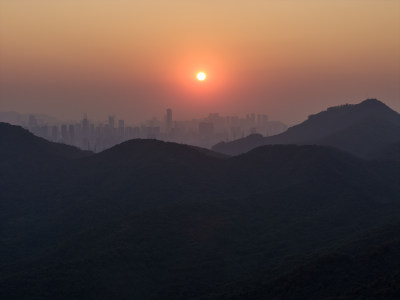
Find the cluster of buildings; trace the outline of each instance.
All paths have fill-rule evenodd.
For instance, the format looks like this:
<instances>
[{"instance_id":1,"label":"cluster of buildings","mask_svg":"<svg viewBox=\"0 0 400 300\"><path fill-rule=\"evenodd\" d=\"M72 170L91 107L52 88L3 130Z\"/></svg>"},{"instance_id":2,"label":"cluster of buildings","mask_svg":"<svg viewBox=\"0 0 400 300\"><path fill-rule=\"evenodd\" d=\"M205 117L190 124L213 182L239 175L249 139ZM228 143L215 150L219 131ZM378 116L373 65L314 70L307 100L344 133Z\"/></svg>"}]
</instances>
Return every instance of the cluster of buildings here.
<instances>
[{"instance_id":1,"label":"cluster of buildings","mask_svg":"<svg viewBox=\"0 0 400 300\"><path fill-rule=\"evenodd\" d=\"M98 152L111 147L126 140L139 138L146 139L156 139L193 145L202 147L209 148L219 142L234 140L252 134L258 133L266 136L278 134L286 130L287 126L280 122L270 122L266 114L248 114L244 117L232 116L222 116L217 113L209 114L206 118L183 121L178 121L173 119L173 114L171 109L167 109L163 120L161 121L155 118L142 123L135 126L127 125L124 120L116 119L115 116L109 116L107 122L100 122L96 123L88 119L86 113L81 121L67 124L54 124L50 125L44 122L34 115L30 115L27 123L21 124L36 135L55 142L59 142L76 146L80 148Z\"/></svg>"}]
</instances>

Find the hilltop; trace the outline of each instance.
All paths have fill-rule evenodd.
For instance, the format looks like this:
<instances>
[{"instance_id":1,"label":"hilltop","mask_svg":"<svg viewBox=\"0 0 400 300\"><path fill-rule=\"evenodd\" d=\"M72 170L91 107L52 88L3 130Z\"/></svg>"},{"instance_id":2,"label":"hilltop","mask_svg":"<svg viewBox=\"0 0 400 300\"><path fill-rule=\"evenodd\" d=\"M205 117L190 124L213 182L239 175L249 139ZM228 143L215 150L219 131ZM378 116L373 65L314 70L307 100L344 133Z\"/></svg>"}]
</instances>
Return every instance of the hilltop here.
<instances>
[{"instance_id":1,"label":"hilltop","mask_svg":"<svg viewBox=\"0 0 400 300\"><path fill-rule=\"evenodd\" d=\"M400 114L390 108L383 103L375 99L368 99L356 105L344 105L328 108L327 110L311 116L305 121L298 125L291 127L285 132L276 136L266 137L259 135L249 136L245 138L226 143L222 142L211 148L215 151L230 155L237 155L248 151L254 148L262 145L281 144L311 144L332 146L349 152L357 156L365 158L370 158L399 139L400 125Z\"/></svg>"}]
</instances>

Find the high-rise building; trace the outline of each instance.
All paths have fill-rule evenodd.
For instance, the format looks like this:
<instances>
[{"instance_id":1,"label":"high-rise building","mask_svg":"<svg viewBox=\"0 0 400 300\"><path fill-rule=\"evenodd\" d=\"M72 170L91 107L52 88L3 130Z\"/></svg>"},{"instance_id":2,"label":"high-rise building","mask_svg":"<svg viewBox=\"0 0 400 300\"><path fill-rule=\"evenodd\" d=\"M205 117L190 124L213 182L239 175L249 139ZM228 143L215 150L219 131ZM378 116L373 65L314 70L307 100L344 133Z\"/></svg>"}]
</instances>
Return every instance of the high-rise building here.
<instances>
[{"instance_id":1,"label":"high-rise building","mask_svg":"<svg viewBox=\"0 0 400 300\"><path fill-rule=\"evenodd\" d=\"M82 122L82 129L84 134L88 132L89 124L89 122L87 118L87 114L85 112Z\"/></svg>"},{"instance_id":2,"label":"high-rise building","mask_svg":"<svg viewBox=\"0 0 400 300\"><path fill-rule=\"evenodd\" d=\"M120 137L124 137L124 136L125 127L124 120L119 120L118 123L118 133Z\"/></svg>"},{"instance_id":3,"label":"high-rise building","mask_svg":"<svg viewBox=\"0 0 400 300\"><path fill-rule=\"evenodd\" d=\"M267 125L268 121L268 115L263 115L263 124L264 126Z\"/></svg>"},{"instance_id":4,"label":"high-rise building","mask_svg":"<svg viewBox=\"0 0 400 300\"><path fill-rule=\"evenodd\" d=\"M109 116L108 120L108 124L111 129L114 129L115 127L115 116Z\"/></svg>"},{"instance_id":5,"label":"high-rise building","mask_svg":"<svg viewBox=\"0 0 400 300\"><path fill-rule=\"evenodd\" d=\"M256 124L256 120L255 113L251 113L251 124L254 125Z\"/></svg>"},{"instance_id":6,"label":"high-rise building","mask_svg":"<svg viewBox=\"0 0 400 300\"><path fill-rule=\"evenodd\" d=\"M82 144L83 148L86 148L87 143L88 145L89 135L89 122L87 118L87 114L85 113L81 124L82 128Z\"/></svg>"},{"instance_id":7,"label":"high-rise building","mask_svg":"<svg viewBox=\"0 0 400 300\"><path fill-rule=\"evenodd\" d=\"M171 132L172 126L172 110L168 108L166 111L166 119L165 117L166 125L166 131L167 133Z\"/></svg>"},{"instance_id":8,"label":"high-rise building","mask_svg":"<svg viewBox=\"0 0 400 300\"><path fill-rule=\"evenodd\" d=\"M75 145L75 126L72 124L70 124L69 127L69 142L74 145Z\"/></svg>"},{"instance_id":9,"label":"high-rise building","mask_svg":"<svg viewBox=\"0 0 400 300\"><path fill-rule=\"evenodd\" d=\"M62 124L61 127L61 135L62 141L63 143L67 143L68 141L67 125L66 124Z\"/></svg>"},{"instance_id":10,"label":"high-rise building","mask_svg":"<svg viewBox=\"0 0 400 300\"><path fill-rule=\"evenodd\" d=\"M51 136L52 140L54 141L58 141L58 134L59 136L58 130L58 126L54 125L51 128L52 131Z\"/></svg>"}]
</instances>

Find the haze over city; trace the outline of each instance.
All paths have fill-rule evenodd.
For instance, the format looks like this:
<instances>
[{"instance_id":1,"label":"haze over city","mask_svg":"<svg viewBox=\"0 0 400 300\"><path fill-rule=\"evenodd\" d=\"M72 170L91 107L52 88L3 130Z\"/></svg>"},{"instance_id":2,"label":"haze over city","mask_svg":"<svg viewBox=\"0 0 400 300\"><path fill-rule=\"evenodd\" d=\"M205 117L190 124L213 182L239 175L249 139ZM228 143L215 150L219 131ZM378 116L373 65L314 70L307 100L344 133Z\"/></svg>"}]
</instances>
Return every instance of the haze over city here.
<instances>
[{"instance_id":1,"label":"haze over city","mask_svg":"<svg viewBox=\"0 0 400 300\"><path fill-rule=\"evenodd\" d=\"M211 300L400 299L400 92L400 0L67 0L0 0L0 299L112 299L169 300L206 299Z\"/></svg>"},{"instance_id":2,"label":"haze over city","mask_svg":"<svg viewBox=\"0 0 400 300\"><path fill-rule=\"evenodd\" d=\"M142 121L161 114L168 107L173 107L176 120L203 117L215 111L225 115L241 115L248 112L266 113L273 119L292 125L304 120L308 114L320 111L327 107L344 103L355 103L371 97L380 99L395 109L400 110L400 22L400 1L355 0L351 1L218 1L122 1L89 0L79 1L51 1L47 0L27 1L0 0L0 62L0 110L27 113L45 113L61 119L80 120L84 111L95 119L106 119L111 113L129 122ZM200 70L207 74L206 80L200 82L195 76Z\"/></svg>"}]
</instances>

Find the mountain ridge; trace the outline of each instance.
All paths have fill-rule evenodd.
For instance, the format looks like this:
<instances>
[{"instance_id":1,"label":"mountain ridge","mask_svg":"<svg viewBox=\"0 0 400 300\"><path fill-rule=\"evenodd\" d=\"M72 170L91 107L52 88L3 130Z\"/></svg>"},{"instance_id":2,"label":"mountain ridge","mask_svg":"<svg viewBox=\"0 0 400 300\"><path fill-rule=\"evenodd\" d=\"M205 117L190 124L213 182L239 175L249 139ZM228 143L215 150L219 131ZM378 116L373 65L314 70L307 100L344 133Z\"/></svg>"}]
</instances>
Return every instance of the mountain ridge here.
<instances>
[{"instance_id":1,"label":"mountain ridge","mask_svg":"<svg viewBox=\"0 0 400 300\"><path fill-rule=\"evenodd\" d=\"M230 155L237 155L259 146L269 144L313 144L334 146L364 158L370 158L374 152L378 151L378 147L385 147L398 139L400 128L400 114L390 108L378 100L374 99L368 99L358 104L352 105L349 104L333 107L314 115L310 115L307 120L297 125L291 127L285 132L275 136L265 137L258 135L249 136L245 138L226 143L222 142L212 147L212 150ZM367 136L361 141L362 145L346 136L353 134L351 130L358 126L358 134L361 135L367 133ZM330 136L341 135L340 139L348 139L345 147L341 142L336 142ZM380 125L379 127L374 127L373 122ZM371 126L375 128L375 131L370 131Z\"/></svg>"},{"instance_id":2,"label":"mountain ridge","mask_svg":"<svg viewBox=\"0 0 400 300\"><path fill-rule=\"evenodd\" d=\"M47 159L51 158L68 159L75 159L90 156L93 152L85 150L82 150L76 147L59 143L51 142L45 139L36 136L18 125L12 125L8 123L0 122L0 136L1 138L0 142L2 146L0 149L0 154L4 157L11 154L16 155L20 150L26 151L28 146L31 153L37 156L41 154Z\"/></svg>"}]
</instances>

